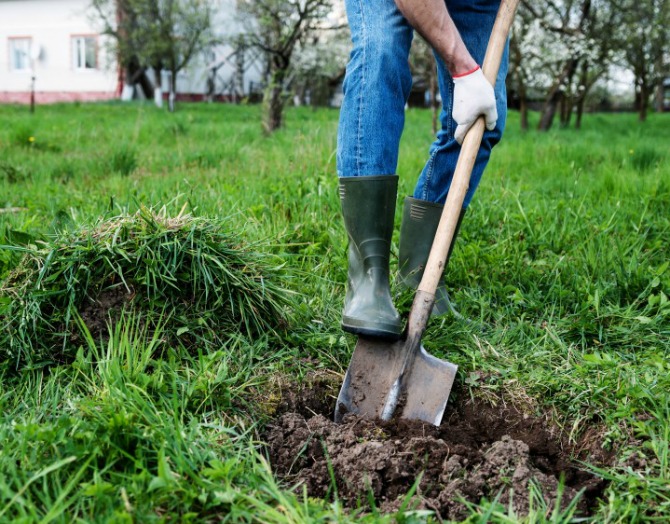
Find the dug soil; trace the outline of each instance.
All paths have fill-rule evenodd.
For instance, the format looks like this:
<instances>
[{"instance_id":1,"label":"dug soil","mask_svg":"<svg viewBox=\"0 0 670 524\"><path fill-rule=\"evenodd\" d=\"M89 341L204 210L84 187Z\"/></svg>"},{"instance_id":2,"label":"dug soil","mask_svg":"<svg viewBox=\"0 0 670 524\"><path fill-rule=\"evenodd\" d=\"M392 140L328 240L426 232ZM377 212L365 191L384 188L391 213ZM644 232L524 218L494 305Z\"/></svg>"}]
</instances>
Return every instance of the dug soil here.
<instances>
[{"instance_id":1,"label":"dug soil","mask_svg":"<svg viewBox=\"0 0 670 524\"><path fill-rule=\"evenodd\" d=\"M512 403L501 399L494 403L469 397L465 391L454 390L441 427L399 420L388 422L367 420L348 414L340 425L332 422L332 412L340 383L337 377L321 375L311 377L302 385L284 389L276 417L268 426L263 436L274 472L280 478L300 491L305 488L310 496L332 499L337 498L350 508L368 506L372 502L382 512L397 511L414 485L411 507L433 510L442 518L460 520L468 514L466 502L477 503L484 499L496 499L507 508L511 502L517 514L528 513L531 491L544 499L551 509L559 496L564 507L583 489L578 505L578 514L589 516L605 487L604 482L586 469L582 462L598 465L610 463L613 455L604 451L596 431L586 431L578 443L572 442L556 427L547 422L547 418L528 415ZM565 488L559 489L559 478L564 478Z\"/></svg>"}]
</instances>

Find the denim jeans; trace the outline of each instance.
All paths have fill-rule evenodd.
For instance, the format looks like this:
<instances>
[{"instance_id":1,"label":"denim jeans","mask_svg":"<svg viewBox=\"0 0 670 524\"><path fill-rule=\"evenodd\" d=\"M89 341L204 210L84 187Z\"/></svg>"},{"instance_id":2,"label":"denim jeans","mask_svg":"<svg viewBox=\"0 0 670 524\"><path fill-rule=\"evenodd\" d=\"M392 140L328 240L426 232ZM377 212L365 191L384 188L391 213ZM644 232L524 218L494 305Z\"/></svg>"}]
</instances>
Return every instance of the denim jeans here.
<instances>
[{"instance_id":1,"label":"denim jeans","mask_svg":"<svg viewBox=\"0 0 670 524\"><path fill-rule=\"evenodd\" d=\"M412 82L408 59L414 31L395 4L394 0L345 0L353 46L343 86L344 94L338 130L337 169L339 177L396 174L399 144L404 124L406 102L410 93ZM451 117L453 101L453 81L443 61L436 55L438 67L438 81L442 102L440 118L441 127L429 151L429 157L419 177L413 196L418 199L443 203L446 199L460 149L454 138L456 123ZM447 8L469 51L478 64L482 64L500 0L446 0ZM495 130L485 132L473 170L463 207L469 204L482 176L493 146L500 141L506 120L506 97L505 82L508 66L508 50L506 47L495 87L498 113L498 120Z\"/></svg>"}]
</instances>

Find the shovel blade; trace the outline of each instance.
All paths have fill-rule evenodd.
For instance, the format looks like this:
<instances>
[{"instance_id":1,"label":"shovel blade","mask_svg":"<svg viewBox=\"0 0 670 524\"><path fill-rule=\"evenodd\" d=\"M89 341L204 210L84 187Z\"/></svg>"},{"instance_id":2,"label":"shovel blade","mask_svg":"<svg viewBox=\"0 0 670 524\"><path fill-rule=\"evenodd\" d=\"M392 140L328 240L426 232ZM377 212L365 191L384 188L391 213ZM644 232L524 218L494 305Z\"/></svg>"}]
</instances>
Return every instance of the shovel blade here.
<instances>
[{"instance_id":1,"label":"shovel blade","mask_svg":"<svg viewBox=\"0 0 670 524\"><path fill-rule=\"evenodd\" d=\"M389 395L402 370L407 349L405 340L391 342L369 338L359 337L337 401L335 412L335 422L341 422L346 413L352 413L368 418L381 418ZM457 366L428 354L425 349L421 346L403 379L401 386L399 408L402 418L423 421L439 427L457 371Z\"/></svg>"}]
</instances>

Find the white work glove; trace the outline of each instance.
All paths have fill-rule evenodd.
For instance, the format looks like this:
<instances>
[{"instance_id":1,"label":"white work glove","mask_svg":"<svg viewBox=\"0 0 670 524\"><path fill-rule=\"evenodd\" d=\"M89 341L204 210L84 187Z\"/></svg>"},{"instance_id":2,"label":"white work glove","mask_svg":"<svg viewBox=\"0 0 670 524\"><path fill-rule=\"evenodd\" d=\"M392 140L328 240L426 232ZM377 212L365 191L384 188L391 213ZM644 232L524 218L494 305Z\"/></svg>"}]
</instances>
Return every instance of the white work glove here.
<instances>
[{"instance_id":1,"label":"white work glove","mask_svg":"<svg viewBox=\"0 0 670 524\"><path fill-rule=\"evenodd\" d=\"M457 123L455 139L461 145L466 133L480 115L484 115L487 129L494 130L498 118L494 90L492 86L485 77L481 69L477 68L476 70L465 75L453 78L454 86L454 93L452 117Z\"/></svg>"}]
</instances>

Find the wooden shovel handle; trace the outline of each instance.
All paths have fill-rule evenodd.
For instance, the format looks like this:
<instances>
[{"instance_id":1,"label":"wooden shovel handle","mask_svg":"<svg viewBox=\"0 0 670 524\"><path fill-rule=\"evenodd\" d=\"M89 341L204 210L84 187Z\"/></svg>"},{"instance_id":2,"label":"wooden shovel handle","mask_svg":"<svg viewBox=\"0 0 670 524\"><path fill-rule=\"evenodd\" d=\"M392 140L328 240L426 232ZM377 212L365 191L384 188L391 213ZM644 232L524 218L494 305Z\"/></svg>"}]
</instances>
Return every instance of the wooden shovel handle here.
<instances>
[{"instance_id":1,"label":"wooden shovel handle","mask_svg":"<svg viewBox=\"0 0 670 524\"><path fill-rule=\"evenodd\" d=\"M450 244L452 241L462 206L469 184L471 173L478 153L485 128L485 122L483 116L476 120L465 136L458 159L450 188L422 279L417 290L434 295L442 275ZM504 48L519 0L502 0L492 31L482 67L484 75L491 84L495 86Z\"/></svg>"}]
</instances>

